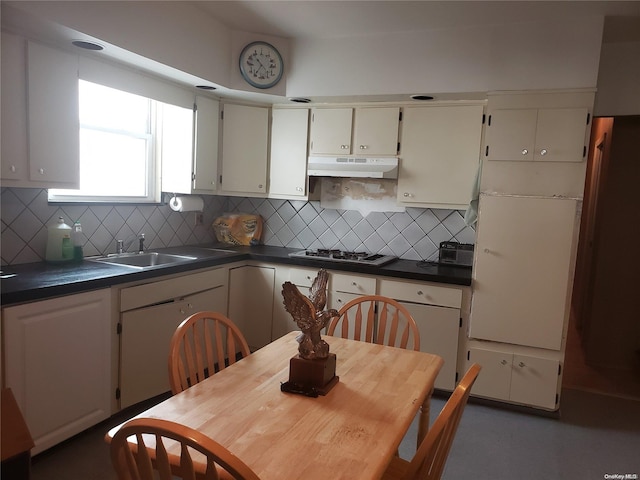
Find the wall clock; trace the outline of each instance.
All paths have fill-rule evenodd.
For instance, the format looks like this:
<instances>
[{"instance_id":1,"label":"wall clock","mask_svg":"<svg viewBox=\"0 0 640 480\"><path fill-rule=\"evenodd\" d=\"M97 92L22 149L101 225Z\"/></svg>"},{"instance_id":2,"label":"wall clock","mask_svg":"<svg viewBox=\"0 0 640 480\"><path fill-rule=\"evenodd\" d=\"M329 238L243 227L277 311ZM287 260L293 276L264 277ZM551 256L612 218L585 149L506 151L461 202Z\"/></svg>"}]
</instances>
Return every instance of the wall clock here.
<instances>
[{"instance_id":1,"label":"wall clock","mask_svg":"<svg viewBox=\"0 0 640 480\"><path fill-rule=\"evenodd\" d=\"M251 85L257 88L264 89L270 88L276 85L281 79L283 72L283 65L282 58L277 49L268 43L260 41L256 41L245 46L240 55L239 60L240 71L244 79Z\"/></svg>"}]
</instances>

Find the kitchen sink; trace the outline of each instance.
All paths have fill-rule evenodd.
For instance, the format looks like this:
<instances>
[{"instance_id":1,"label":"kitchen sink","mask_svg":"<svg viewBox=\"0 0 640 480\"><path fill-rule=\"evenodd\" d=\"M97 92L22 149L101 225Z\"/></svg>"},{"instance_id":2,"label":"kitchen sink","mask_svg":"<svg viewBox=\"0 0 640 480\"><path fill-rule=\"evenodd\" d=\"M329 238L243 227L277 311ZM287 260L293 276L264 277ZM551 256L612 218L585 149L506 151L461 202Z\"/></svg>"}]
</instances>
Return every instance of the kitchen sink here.
<instances>
[{"instance_id":1,"label":"kitchen sink","mask_svg":"<svg viewBox=\"0 0 640 480\"><path fill-rule=\"evenodd\" d=\"M154 252L147 252L143 253L136 253L116 254L108 255L104 257L90 258L88 260L97 262L124 266L138 269L142 269L160 266L166 266L174 264L181 263L197 259L197 257L181 255L169 254Z\"/></svg>"}]
</instances>

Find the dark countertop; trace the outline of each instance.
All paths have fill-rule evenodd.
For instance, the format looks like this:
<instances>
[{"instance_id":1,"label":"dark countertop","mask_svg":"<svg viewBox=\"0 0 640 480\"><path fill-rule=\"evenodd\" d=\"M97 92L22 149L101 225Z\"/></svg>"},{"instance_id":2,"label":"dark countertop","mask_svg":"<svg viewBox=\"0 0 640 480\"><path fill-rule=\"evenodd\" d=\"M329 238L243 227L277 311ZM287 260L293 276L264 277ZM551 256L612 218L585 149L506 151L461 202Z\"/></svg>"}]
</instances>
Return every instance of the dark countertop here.
<instances>
[{"instance_id":1,"label":"dark countertop","mask_svg":"<svg viewBox=\"0 0 640 480\"><path fill-rule=\"evenodd\" d=\"M471 269L433 264L408 260L397 260L381 267L328 262L297 257L293 258L287 255L300 249L268 246L234 247L223 245L205 245L201 246L187 246L158 249L153 251L193 256L198 259L183 263L140 270L133 269L129 267L107 264L85 260L79 263L54 264L43 262L2 267L2 275L15 274L9 278L2 278L0 282L2 306L88 291L143 280L246 260L252 260L289 265L324 268L339 271L466 286L471 285ZM208 250L207 247L234 251L232 253Z\"/></svg>"}]
</instances>

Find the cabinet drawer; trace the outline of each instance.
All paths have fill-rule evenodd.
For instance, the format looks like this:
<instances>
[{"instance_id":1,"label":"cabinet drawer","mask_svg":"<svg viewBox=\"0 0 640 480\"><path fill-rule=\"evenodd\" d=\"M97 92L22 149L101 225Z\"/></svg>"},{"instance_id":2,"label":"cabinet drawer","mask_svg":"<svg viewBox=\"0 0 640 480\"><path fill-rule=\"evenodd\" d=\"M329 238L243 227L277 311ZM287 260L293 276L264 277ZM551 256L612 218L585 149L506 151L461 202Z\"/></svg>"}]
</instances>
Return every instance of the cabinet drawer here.
<instances>
[{"instance_id":1,"label":"cabinet drawer","mask_svg":"<svg viewBox=\"0 0 640 480\"><path fill-rule=\"evenodd\" d=\"M289 275L289 281L295 285L299 287L311 287L313 281L316 277L318 275L319 269L311 269L291 268Z\"/></svg>"},{"instance_id":2,"label":"cabinet drawer","mask_svg":"<svg viewBox=\"0 0 640 480\"><path fill-rule=\"evenodd\" d=\"M373 277L363 277L341 274L334 274L336 273L330 275L330 290L338 292L343 292L361 295L370 295L375 294L376 288L376 279Z\"/></svg>"},{"instance_id":3,"label":"cabinet drawer","mask_svg":"<svg viewBox=\"0 0 640 480\"><path fill-rule=\"evenodd\" d=\"M227 284L227 278L228 272L226 268L220 268L198 273L179 277L156 281L141 285L122 289L120 293L120 311L126 311L148 305L206 290Z\"/></svg>"},{"instance_id":4,"label":"cabinet drawer","mask_svg":"<svg viewBox=\"0 0 640 480\"><path fill-rule=\"evenodd\" d=\"M461 308L462 298L462 289L437 286L420 283L406 282L399 282L387 280L380 280L379 285L379 294L385 296L402 301L436 305L455 308Z\"/></svg>"}]
</instances>

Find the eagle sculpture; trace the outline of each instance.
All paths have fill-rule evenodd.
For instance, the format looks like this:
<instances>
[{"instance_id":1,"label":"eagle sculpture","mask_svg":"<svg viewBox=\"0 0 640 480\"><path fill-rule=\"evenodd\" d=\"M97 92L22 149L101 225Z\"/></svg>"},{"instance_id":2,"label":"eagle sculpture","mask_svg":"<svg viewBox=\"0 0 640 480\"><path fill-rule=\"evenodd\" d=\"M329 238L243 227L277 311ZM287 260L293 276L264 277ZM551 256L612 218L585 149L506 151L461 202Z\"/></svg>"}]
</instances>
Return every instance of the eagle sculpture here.
<instances>
[{"instance_id":1,"label":"eagle sculpture","mask_svg":"<svg viewBox=\"0 0 640 480\"><path fill-rule=\"evenodd\" d=\"M289 312L302 332L297 338L299 345L298 349L300 357L307 359L323 359L328 357L329 351L329 345L321 339L320 332L327 324L332 317L338 316L338 311L334 309L323 310L326 304L326 289L328 278L327 270L321 269L311 285L309 298L301 293L295 285L288 281L284 283L282 291L285 309Z\"/></svg>"}]
</instances>

